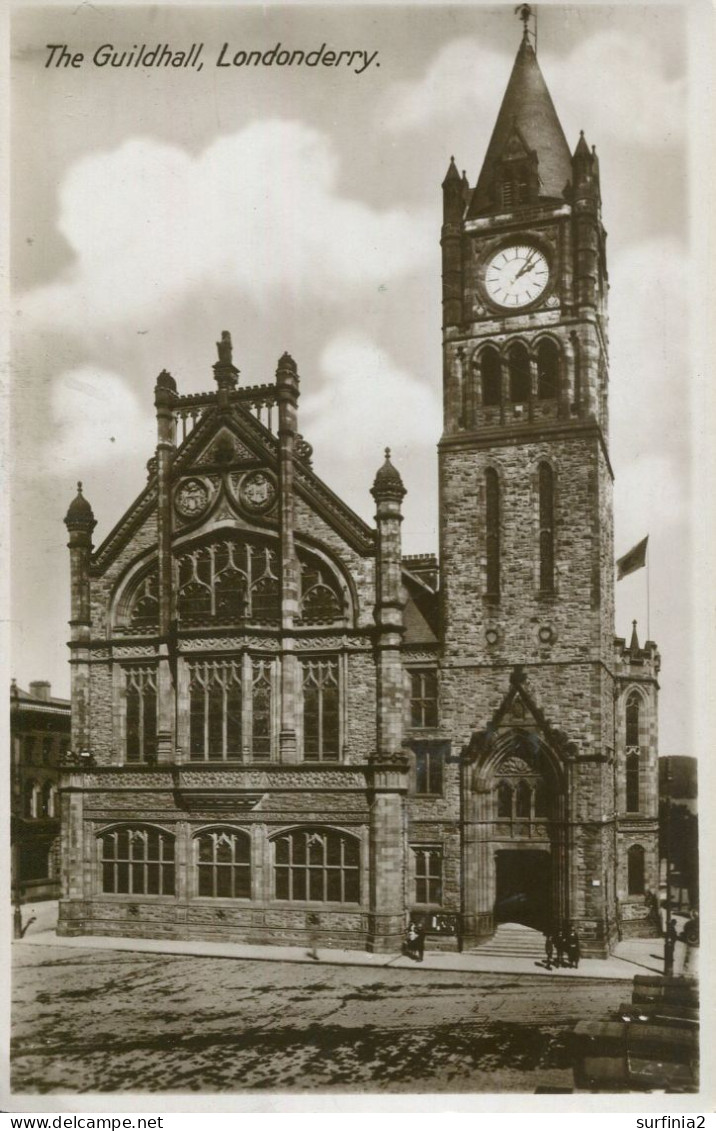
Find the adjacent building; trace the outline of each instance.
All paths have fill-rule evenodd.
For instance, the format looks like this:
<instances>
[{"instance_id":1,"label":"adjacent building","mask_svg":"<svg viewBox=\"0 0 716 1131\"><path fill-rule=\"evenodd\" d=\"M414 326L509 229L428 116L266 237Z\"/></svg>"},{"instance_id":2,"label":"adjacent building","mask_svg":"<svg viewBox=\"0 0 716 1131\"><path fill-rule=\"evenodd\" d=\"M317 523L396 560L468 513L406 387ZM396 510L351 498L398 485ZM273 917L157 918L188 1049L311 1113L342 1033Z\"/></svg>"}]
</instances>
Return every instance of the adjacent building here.
<instances>
[{"instance_id":1,"label":"adjacent building","mask_svg":"<svg viewBox=\"0 0 716 1131\"><path fill-rule=\"evenodd\" d=\"M658 875L657 703L659 654L653 641L615 639L606 249L598 158L582 135L571 152L525 31L477 182L471 185L452 160L443 184L442 257L444 422L439 448L439 556L401 554L401 507L406 488L388 452L371 485L376 520L368 526L315 474L298 422L299 374L289 354L280 356L273 383L256 386L241 381L228 332L220 336L212 393L181 393L166 370L156 381L157 445L144 491L95 550L93 513L80 488L66 515L72 568L72 751L63 785L63 893L60 932L222 939L398 950L410 915L428 927L429 945L474 947L506 919L543 929L573 921L587 954L604 955L620 934L649 932Z\"/></svg>"},{"instance_id":2,"label":"adjacent building","mask_svg":"<svg viewBox=\"0 0 716 1131\"><path fill-rule=\"evenodd\" d=\"M12 878L13 897L16 903L58 898L60 893L59 799L58 794L59 766L70 746L71 709L69 700L51 697L51 684L46 681L31 681L29 692L19 688L13 679L10 690L11 798Z\"/></svg>"}]
</instances>

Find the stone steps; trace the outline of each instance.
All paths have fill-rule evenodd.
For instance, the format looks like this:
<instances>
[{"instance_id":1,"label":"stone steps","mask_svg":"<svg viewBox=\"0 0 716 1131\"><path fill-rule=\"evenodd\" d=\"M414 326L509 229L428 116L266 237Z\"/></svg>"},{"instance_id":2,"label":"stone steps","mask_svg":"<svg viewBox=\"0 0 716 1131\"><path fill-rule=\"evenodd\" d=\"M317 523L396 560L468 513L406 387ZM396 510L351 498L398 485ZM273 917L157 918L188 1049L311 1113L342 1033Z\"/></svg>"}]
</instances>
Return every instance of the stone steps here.
<instances>
[{"instance_id":1,"label":"stone steps","mask_svg":"<svg viewBox=\"0 0 716 1131\"><path fill-rule=\"evenodd\" d=\"M544 944L544 938L541 932L520 925L505 924L498 926L493 937L471 948L469 952L484 956L521 958L536 961L545 959Z\"/></svg>"}]
</instances>

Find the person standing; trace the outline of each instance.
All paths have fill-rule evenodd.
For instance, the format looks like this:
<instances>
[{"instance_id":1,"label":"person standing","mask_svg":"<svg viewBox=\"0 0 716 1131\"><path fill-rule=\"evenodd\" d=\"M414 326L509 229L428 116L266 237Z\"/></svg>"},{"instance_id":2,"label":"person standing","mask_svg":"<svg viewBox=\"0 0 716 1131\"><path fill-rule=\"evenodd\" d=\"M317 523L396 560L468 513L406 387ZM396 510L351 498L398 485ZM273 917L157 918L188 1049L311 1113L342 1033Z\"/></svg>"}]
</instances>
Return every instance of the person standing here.
<instances>
[{"instance_id":1,"label":"person standing","mask_svg":"<svg viewBox=\"0 0 716 1131\"><path fill-rule=\"evenodd\" d=\"M556 955L556 968L562 967L564 959L565 941L563 929L560 927L557 931L554 940L554 944Z\"/></svg>"},{"instance_id":2,"label":"person standing","mask_svg":"<svg viewBox=\"0 0 716 1131\"><path fill-rule=\"evenodd\" d=\"M569 932L567 943L568 962L570 967L577 969L579 965L580 955L580 944L578 934L574 926L572 925Z\"/></svg>"},{"instance_id":3,"label":"person standing","mask_svg":"<svg viewBox=\"0 0 716 1131\"><path fill-rule=\"evenodd\" d=\"M551 933L545 933L545 944L546 966L548 970L552 968L552 963L554 952L554 941Z\"/></svg>"}]
</instances>

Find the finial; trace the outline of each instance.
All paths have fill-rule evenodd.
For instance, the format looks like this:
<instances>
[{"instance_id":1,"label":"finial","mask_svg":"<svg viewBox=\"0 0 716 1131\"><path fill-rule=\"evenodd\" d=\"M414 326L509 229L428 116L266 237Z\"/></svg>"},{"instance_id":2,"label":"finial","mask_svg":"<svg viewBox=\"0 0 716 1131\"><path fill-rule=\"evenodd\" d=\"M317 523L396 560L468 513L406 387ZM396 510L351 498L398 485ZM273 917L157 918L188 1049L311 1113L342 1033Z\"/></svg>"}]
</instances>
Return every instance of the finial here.
<instances>
[{"instance_id":1,"label":"finial","mask_svg":"<svg viewBox=\"0 0 716 1131\"><path fill-rule=\"evenodd\" d=\"M531 6L526 3L517 6L515 9L515 13L517 13L524 24L523 37L524 42L528 41L529 34L528 25L529 19L534 15Z\"/></svg>"},{"instance_id":2,"label":"finial","mask_svg":"<svg viewBox=\"0 0 716 1131\"><path fill-rule=\"evenodd\" d=\"M83 494L82 493L82 482L78 480L77 485L77 490L79 495Z\"/></svg>"},{"instance_id":3,"label":"finial","mask_svg":"<svg viewBox=\"0 0 716 1131\"><path fill-rule=\"evenodd\" d=\"M385 456L387 460L390 460L391 454L391 450L389 447L385 447Z\"/></svg>"},{"instance_id":4,"label":"finial","mask_svg":"<svg viewBox=\"0 0 716 1131\"><path fill-rule=\"evenodd\" d=\"M232 345L230 331L223 330L221 333L221 340L217 343L217 348L219 360L222 363L232 365Z\"/></svg>"}]
</instances>

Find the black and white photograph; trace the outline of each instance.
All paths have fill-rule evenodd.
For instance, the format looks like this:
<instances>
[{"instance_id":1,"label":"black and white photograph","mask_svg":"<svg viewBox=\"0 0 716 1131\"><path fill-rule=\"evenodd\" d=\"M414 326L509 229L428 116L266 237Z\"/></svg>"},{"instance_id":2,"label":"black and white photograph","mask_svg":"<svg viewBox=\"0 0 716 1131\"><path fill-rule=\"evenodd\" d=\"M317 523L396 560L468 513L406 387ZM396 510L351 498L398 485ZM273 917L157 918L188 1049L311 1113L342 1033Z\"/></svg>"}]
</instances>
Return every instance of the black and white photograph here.
<instances>
[{"instance_id":1,"label":"black and white photograph","mask_svg":"<svg viewBox=\"0 0 716 1131\"><path fill-rule=\"evenodd\" d=\"M1 1101L4 1111L150 1110L275 1111L280 1097L325 1098L337 1111L366 1096L478 1112L489 1097L588 1111L640 1101L643 1111L700 1111L700 925L709 882L699 871L699 798L707 787L713 579L702 573L713 461L705 365L710 183L713 11L705 4L113 4L12 4L9 13L9 425L7 435L10 607L6 932L11 937L10 1071Z\"/></svg>"}]
</instances>

